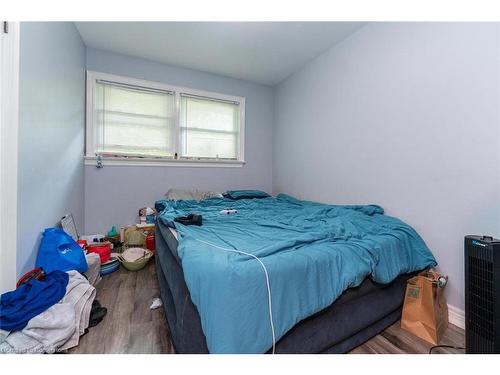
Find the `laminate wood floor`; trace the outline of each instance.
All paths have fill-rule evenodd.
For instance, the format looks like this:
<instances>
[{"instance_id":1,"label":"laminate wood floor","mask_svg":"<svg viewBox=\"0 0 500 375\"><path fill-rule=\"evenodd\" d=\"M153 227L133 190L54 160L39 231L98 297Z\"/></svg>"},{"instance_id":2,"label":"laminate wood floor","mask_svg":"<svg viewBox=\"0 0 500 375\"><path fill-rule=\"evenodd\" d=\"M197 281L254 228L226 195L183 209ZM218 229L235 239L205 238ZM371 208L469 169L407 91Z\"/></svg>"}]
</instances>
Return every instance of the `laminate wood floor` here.
<instances>
[{"instance_id":1,"label":"laminate wood floor","mask_svg":"<svg viewBox=\"0 0 500 375\"><path fill-rule=\"evenodd\" d=\"M97 292L96 298L108 311L104 319L96 326L89 329L89 333L81 337L79 345L68 352L72 353L86 354L119 353L150 354L169 353L175 353L170 338L170 333L164 316L163 307L154 310L150 310L151 301L160 294L155 268L154 259L142 270L135 272L129 271L122 267L114 273L104 276L96 288Z\"/></svg>"},{"instance_id":2,"label":"laminate wood floor","mask_svg":"<svg viewBox=\"0 0 500 375\"><path fill-rule=\"evenodd\" d=\"M150 311L149 307L154 297L158 297L160 292L153 259L144 269L137 272L130 272L122 267L119 271L103 277L102 281L97 286L97 298L103 306L108 309L108 314L100 324L90 329L89 333L82 337L78 346L70 350L69 353L89 354L116 353L152 354L167 353L175 353L170 337L170 333L164 317L163 308ZM377 336L351 351L352 354L409 354L428 353L432 345L421 339L401 329L397 322ZM464 331L456 326L450 325L440 344L463 347L465 343ZM434 350L434 353L463 353L463 350L440 348Z\"/></svg>"},{"instance_id":3,"label":"laminate wood floor","mask_svg":"<svg viewBox=\"0 0 500 375\"><path fill-rule=\"evenodd\" d=\"M400 328L400 322L398 321L381 333L350 352L352 354L428 354L429 350L433 345ZM450 324L441 341L440 344L458 347L465 347L465 337L464 330L455 326ZM464 354L464 350L448 348L437 348L433 350L433 354Z\"/></svg>"}]
</instances>

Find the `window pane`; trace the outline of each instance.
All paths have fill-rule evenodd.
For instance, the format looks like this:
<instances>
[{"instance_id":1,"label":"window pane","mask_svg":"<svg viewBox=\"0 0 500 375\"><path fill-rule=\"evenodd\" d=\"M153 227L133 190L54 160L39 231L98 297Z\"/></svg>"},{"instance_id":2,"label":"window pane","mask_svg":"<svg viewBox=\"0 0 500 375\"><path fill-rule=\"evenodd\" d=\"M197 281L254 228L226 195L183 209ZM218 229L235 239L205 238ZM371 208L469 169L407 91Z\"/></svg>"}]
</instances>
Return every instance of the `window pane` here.
<instances>
[{"instance_id":1,"label":"window pane","mask_svg":"<svg viewBox=\"0 0 500 375\"><path fill-rule=\"evenodd\" d=\"M239 105L235 103L226 102L202 98L196 98L185 96L181 96L181 156L189 157L222 158L236 159L238 157L239 135Z\"/></svg>"},{"instance_id":2,"label":"window pane","mask_svg":"<svg viewBox=\"0 0 500 375\"><path fill-rule=\"evenodd\" d=\"M237 156L235 150L236 138L237 138L236 134L225 134L188 129L182 131L182 136L185 140L185 147L187 151L183 156L200 157L211 157L228 158L235 159Z\"/></svg>"},{"instance_id":3,"label":"window pane","mask_svg":"<svg viewBox=\"0 0 500 375\"><path fill-rule=\"evenodd\" d=\"M109 153L154 156L172 156L174 96L170 93L116 85L98 82L96 88L95 123L97 144L96 151Z\"/></svg>"}]
</instances>

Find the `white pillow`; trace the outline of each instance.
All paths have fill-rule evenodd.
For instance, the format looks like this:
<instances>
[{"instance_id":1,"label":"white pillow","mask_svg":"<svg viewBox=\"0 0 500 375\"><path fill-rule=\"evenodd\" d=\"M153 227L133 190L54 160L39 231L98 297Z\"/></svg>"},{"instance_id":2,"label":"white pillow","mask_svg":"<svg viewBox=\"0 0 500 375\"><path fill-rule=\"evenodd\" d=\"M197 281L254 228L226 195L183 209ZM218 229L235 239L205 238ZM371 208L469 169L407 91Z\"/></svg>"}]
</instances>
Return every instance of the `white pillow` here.
<instances>
[{"instance_id":1,"label":"white pillow","mask_svg":"<svg viewBox=\"0 0 500 375\"><path fill-rule=\"evenodd\" d=\"M171 188L165 195L167 199L172 200L202 200L215 197L222 198L222 194L218 192L206 191L194 189L194 190L177 189Z\"/></svg>"}]
</instances>

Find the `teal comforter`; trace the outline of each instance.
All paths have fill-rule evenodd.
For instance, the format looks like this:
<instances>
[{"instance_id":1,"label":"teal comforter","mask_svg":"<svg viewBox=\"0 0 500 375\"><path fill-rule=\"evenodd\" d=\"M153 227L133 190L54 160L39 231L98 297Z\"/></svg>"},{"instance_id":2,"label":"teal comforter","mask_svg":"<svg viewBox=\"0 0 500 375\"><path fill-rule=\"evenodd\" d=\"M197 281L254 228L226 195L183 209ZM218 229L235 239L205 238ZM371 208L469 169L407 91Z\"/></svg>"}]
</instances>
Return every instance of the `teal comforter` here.
<instances>
[{"instance_id":1,"label":"teal comforter","mask_svg":"<svg viewBox=\"0 0 500 375\"><path fill-rule=\"evenodd\" d=\"M437 265L435 259L420 236L409 226L396 218L385 216L381 207L373 205L359 206L338 206L298 200L285 194L270 198L233 200L216 198L202 201L158 201L155 206L161 210L160 220L180 232L178 254L181 260L185 278L192 300L199 312L209 351L213 353L263 353L273 346L273 331L276 341L301 320L327 307L348 288L358 286L367 276L379 283L388 283L401 274L419 270ZM187 226L174 222L174 218L196 212L203 216L203 226ZM236 209L236 214L221 214L220 211L227 208ZM270 318L268 283L270 288L273 327ZM264 266L268 277L267 284Z\"/></svg>"}]
</instances>

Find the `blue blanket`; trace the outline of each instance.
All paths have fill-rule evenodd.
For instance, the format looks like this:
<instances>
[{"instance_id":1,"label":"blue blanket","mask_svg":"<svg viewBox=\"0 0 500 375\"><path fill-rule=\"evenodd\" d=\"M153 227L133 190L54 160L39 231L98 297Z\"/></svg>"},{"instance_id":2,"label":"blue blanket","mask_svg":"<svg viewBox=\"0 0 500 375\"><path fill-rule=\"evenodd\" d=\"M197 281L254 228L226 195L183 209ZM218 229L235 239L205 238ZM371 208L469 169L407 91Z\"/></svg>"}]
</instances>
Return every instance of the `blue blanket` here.
<instances>
[{"instance_id":1,"label":"blue blanket","mask_svg":"<svg viewBox=\"0 0 500 375\"><path fill-rule=\"evenodd\" d=\"M22 330L32 318L43 312L53 305L57 303L64 297L69 278L67 272L57 271L52 271L46 275L45 279L41 281L33 279L21 285L13 291L5 293L0 296L0 329L8 331L13 331Z\"/></svg>"},{"instance_id":2,"label":"blue blanket","mask_svg":"<svg viewBox=\"0 0 500 375\"><path fill-rule=\"evenodd\" d=\"M436 261L422 239L410 226L395 218L384 215L381 207L373 205L361 206L338 206L298 200L286 195L279 195L275 198L232 200L218 198L201 201L157 201L156 208L161 210L160 219L167 225L176 228L180 233L178 251L191 297L199 312L209 351L213 353L263 353L273 345L266 276L261 261L267 270L271 293L273 323L276 342L298 322L328 306L348 288L358 286L367 276L379 283L389 283L401 274L436 266ZM187 226L174 222L174 218L196 212L203 215L203 226ZM237 214L220 214L221 209L237 209ZM259 257L232 252L227 250L237 250Z\"/></svg>"}]
</instances>

